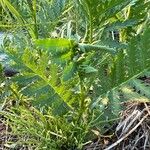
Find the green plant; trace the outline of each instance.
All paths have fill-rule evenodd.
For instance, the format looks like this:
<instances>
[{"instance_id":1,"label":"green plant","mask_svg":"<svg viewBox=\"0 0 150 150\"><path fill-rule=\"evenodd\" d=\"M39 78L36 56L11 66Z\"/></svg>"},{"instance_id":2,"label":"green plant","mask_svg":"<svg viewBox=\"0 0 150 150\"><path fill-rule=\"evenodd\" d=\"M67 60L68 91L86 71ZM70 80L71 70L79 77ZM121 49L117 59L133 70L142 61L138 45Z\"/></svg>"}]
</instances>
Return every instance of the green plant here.
<instances>
[{"instance_id":1,"label":"green plant","mask_svg":"<svg viewBox=\"0 0 150 150\"><path fill-rule=\"evenodd\" d=\"M69 115L62 117L57 116L53 116L53 115L50 109L45 112L45 114L44 114L38 110L33 107L29 107L25 106L21 105L23 106L18 106L13 108L8 112L3 112L5 116L7 119L6 124L7 122L10 126L11 130L10 134L16 136L20 139L19 140L15 142L11 141L6 144L10 146L14 146L14 148L25 147L25 146L30 149L69 149L69 148L73 149L78 148L76 147L81 148L84 141L84 137L87 133L89 129L88 128L87 124L85 125L84 123L79 125L72 121L68 124L68 119L65 118L66 117L68 118Z\"/></svg>"},{"instance_id":2,"label":"green plant","mask_svg":"<svg viewBox=\"0 0 150 150\"><path fill-rule=\"evenodd\" d=\"M67 10L69 6L68 5L67 0L58 0L54 1L44 0L45 1L39 0L40 1L35 0L31 2L32 1L26 0L22 1L22 0L17 1L5 0L7 1L2 0L0 1L2 12L3 13L4 11L6 17L3 18L0 26L3 29L7 28L8 31L9 27L11 30L15 30L14 29L18 32L20 29L27 32L31 38L45 37L49 37L51 32L52 32L60 19L59 17L63 18L63 14L61 17L61 14L64 10L66 14L68 10ZM5 20L6 18L6 22Z\"/></svg>"},{"instance_id":3,"label":"green plant","mask_svg":"<svg viewBox=\"0 0 150 150\"><path fill-rule=\"evenodd\" d=\"M113 121L118 117L119 113L122 109L121 104L122 101L142 99L149 100L149 88L137 78L144 74L148 74L150 67L150 61L148 55L150 51L150 43L149 38L150 34L149 21L149 17L147 11L149 7L149 1L143 2L139 0L135 1L117 0L100 1L78 0L69 2L65 5L59 2L60 6L66 6L63 15L59 15L62 9L59 9L58 14L54 13L58 20L55 22L52 14L52 24L47 28L41 26L46 22L40 23L40 9L45 8L45 10L50 10L47 7L47 1L39 2L39 11L32 10L33 4L28 3L34 25L30 27L34 32L34 36L29 35L34 39L28 39L28 35L24 36L24 34L15 36L13 40L10 44L4 46L4 52L12 59L14 64L20 70L21 75L14 77L11 81L17 84L20 93L32 98L32 104L36 107L40 109L44 106L46 110L39 114L44 116L47 111L46 109L52 108L50 116L57 115L71 119L75 126L70 127L68 119L64 124L67 128L65 133L71 130L78 134L73 134L74 138L82 137L75 145L81 146L90 133L87 131L96 126L103 131L103 125ZM50 27L59 29L58 35L62 38L51 39L45 34ZM86 126L80 131L76 131L76 126L82 127L82 125ZM56 126L60 124L61 117L56 118ZM75 141L70 138L67 142L72 144ZM138 94L133 92L133 88L141 92ZM136 17L137 12L142 8L140 15ZM56 6L49 4L51 9ZM41 36L43 39L36 39ZM72 117L66 114L71 113ZM20 118L19 121L23 120L25 118ZM75 12L71 11L74 7ZM16 129L17 121L14 126ZM30 123L34 126L35 122ZM43 145L48 145L44 143Z\"/></svg>"}]
</instances>

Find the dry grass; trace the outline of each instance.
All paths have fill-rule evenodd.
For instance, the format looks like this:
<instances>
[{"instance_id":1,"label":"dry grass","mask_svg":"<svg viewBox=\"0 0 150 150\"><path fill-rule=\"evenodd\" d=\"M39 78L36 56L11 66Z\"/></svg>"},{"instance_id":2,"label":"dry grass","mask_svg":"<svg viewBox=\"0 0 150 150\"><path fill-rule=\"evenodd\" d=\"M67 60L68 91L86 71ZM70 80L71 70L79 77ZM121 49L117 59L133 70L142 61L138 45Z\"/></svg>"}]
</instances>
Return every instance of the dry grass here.
<instances>
[{"instance_id":1,"label":"dry grass","mask_svg":"<svg viewBox=\"0 0 150 150\"><path fill-rule=\"evenodd\" d=\"M100 137L99 141L93 143L84 148L86 149L84 150L150 150L150 103L142 102L129 102L125 104L126 106L126 110L121 113L121 117L120 121L117 126L114 130L115 135L114 133L113 137L107 138L107 136L103 137Z\"/></svg>"},{"instance_id":2,"label":"dry grass","mask_svg":"<svg viewBox=\"0 0 150 150\"><path fill-rule=\"evenodd\" d=\"M8 149L7 144L7 142L13 139L14 141L14 137L12 137L9 133L9 128L5 121L5 120L1 115L0 122L0 150L4 150Z\"/></svg>"}]
</instances>

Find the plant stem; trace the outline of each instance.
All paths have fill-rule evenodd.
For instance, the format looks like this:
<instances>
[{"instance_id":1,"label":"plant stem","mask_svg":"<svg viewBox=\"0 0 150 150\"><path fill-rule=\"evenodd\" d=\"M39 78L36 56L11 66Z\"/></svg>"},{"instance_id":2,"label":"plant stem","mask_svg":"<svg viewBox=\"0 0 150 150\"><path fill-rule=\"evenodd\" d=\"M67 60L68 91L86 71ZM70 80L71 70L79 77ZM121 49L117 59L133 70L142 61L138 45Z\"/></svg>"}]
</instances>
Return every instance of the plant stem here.
<instances>
[{"instance_id":1,"label":"plant stem","mask_svg":"<svg viewBox=\"0 0 150 150\"><path fill-rule=\"evenodd\" d=\"M32 14L33 19L34 23L33 25L34 27L34 36L37 40L38 38L38 29L37 24L36 11L36 0L32 0L34 1L32 2L29 0L27 0L28 5Z\"/></svg>"},{"instance_id":2,"label":"plant stem","mask_svg":"<svg viewBox=\"0 0 150 150\"><path fill-rule=\"evenodd\" d=\"M93 36L93 27L92 18L90 14L90 23L89 36L89 42L92 43L93 39L92 40Z\"/></svg>"},{"instance_id":3,"label":"plant stem","mask_svg":"<svg viewBox=\"0 0 150 150\"><path fill-rule=\"evenodd\" d=\"M81 93L80 98L79 112L78 120L78 124L79 123L83 115L83 114L85 111L86 106L85 105L85 88L83 82L83 80L82 82L80 78Z\"/></svg>"},{"instance_id":4,"label":"plant stem","mask_svg":"<svg viewBox=\"0 0 150 150\"><path fill-rule=\"evenodd\" d=\"M38 38L38 29L37 25L36 12L36 0L34 0L33 3L33 12L34 26L34 30L36 38L37 40Z\"/></svg>"}]
</instances>

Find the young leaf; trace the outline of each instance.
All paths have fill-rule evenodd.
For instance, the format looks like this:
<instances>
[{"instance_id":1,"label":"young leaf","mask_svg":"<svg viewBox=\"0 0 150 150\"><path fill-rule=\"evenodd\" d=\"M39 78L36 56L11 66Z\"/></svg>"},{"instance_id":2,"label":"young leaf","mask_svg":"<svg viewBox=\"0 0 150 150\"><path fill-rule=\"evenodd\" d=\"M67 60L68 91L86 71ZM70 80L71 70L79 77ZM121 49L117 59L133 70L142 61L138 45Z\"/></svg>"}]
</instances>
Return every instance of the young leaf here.
<instances>
[{"instance_id":1,"label":"young leaf","mask_svg":"<svg viewBox=\"0 0 150 150\"><path fill-rule=\"evenodd\" d=\"M76 64L72 62L70 62L70 64L64 68L63 74L62 77L62 82L65 82L71 79L76 75L76 70L77 72L76 68Z\"/></svg>"}]
</instances>

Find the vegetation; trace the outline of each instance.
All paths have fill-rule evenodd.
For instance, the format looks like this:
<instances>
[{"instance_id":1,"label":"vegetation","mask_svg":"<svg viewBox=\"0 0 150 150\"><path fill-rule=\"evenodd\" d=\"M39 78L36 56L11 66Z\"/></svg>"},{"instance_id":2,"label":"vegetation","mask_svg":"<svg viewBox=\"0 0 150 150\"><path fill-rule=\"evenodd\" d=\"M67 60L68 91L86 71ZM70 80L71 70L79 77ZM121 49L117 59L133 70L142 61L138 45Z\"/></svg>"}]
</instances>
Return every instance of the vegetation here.
<instances>
[{"instance_id":1,"label":"vegetation","mask_svg":"<svg viewBox=\"0 0 150 150\"><path fill-rule=\"evenodd\" d=\"M7 131L11 138L7 139L6 142L0 142L5 148L20 149L81 149L92 140L96 138L98 139L107 132L110 127L120 119L120 112L124 110L123 104L131 101L149 102L150 96L150 87L148 83L140 79L145 77L149 78L150 74L150 61L149 57L150 49L150 21L149 14L150 1L146 0L49 0L0 0L0 19L1 17L0 30L12 35L12 38L6 37L1 47L0 52L8 55L7 60L1 62L0 71L0 89L1 97L0 106L1 122L7 127ZM10 78L6 78L4 74L4 68L8 65L16 69L20 73Z\"/></svg>"}]
</instances>

